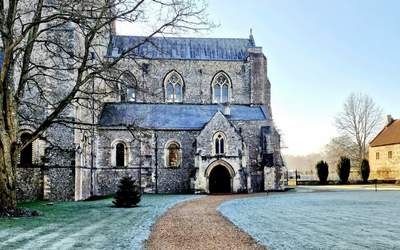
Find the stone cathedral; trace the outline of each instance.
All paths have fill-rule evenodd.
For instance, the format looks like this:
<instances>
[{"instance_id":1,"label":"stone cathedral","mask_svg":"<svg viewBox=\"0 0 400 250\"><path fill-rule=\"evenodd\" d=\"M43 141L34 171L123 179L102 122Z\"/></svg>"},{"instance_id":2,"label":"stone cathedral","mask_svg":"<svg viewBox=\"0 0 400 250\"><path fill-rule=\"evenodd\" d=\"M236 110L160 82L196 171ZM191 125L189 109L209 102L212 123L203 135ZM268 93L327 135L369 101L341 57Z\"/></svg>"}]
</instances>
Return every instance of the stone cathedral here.
<instances>
[{"instance_id":1,"label":"stone cathedral","mask_svg":"<svg viewBox=\"0 0 400 250\"><path fill-rule=\"evenodd\" d=\"M25 167L18 167L18 200L48 199L53 200L82 200L94 195L102 196L115 193L119 179L125 175L133 175L145 193L244 193L271 190L283 190L283 163L280 153L280 137L273 124L271 105L271 85L267 75L267 59L251 34L247 39L214 38L157 37L135 49L135 54L147 59L123 59L118 66L122 73L114 76L118 81L117 91L103 100L98 113L93 120L93 131L82 131L78 128L58 129L49 130L46 135L56 141L62 140L76 149L71 161L62 162L57 159L51 159L43 166L28 166L46 152L46 144L38 140L21 152L21 161ZM104 60L112 60L124 51L143 41L145 37L111 35L108 52L104 52ZM83 110L76 108L70 111L74 119L91 116ZM21 136L29 132L29 126L22 125Z\"/></svg>"}]
</instances>

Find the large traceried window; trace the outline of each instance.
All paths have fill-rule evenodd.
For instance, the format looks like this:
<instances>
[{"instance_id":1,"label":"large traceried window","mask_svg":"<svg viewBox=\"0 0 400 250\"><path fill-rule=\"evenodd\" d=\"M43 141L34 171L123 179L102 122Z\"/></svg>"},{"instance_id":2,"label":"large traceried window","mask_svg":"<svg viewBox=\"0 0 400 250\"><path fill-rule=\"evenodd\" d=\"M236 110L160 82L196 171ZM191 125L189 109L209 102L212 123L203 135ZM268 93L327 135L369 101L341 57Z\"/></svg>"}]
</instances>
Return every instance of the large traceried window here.
<instances>
[{"instance_id":1,"label":"large traceried window","mask_svg":"<svg viewBox=\"0 0 400 250\"><path fill-rule=\"evenodd\" d=\"M120 82L121 80L120 89L120 98L121 102L135 102L136 100L136 85L137 87L136 81L134 77L131 73L127 72L121 76Z\"/></svg>"},{"instance_id":2,"label":"large traceried window","mask_svg":"<svg viewBox=\"0 0 400 250\"><path fill-rule=\"evenodd\" d=\"M229 79L226 74L222 73L218 73L214 78L212 87L213 89L213 103L225 103L230 101L229 92L229 90L231 85L229 81Z\"/></svg>"},{"instance_id":3,"label":"large traceried window","mask_svg":"<svg viewBox=\"0 0 400 250\"><path fill-rule=\"evenodd\" d=\"M171 72L171 73L167 75L165 82L165 90L166 102L182 102L183 100L182 92L183 86L183 81L182 79L177 72Z\"/></svg>"},{"instance_id":4,"label":"large traceried window","mask_svg":"<svg viewBox=\"0 0 400 250\"><path fill-rule=\"evenodd\" d=\"M217 132L213 137L213 143L214 145L213 150L213 154L216 155L222 155L226 153L226 137L224 133L220 132Z\"/></svg>"}]
</instances>

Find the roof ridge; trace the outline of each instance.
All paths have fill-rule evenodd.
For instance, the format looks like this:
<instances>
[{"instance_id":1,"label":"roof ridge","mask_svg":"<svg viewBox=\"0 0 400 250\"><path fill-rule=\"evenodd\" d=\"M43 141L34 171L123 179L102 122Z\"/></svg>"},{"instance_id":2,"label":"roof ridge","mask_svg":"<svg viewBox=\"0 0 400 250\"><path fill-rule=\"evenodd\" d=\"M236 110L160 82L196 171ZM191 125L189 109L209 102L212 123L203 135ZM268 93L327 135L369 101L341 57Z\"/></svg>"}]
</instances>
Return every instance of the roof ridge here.
<instances>
[{"instance_id":1,"label":"roof ridge","mask_svg":"<svg viewBox=\"0 0 400 250\"><path fill-rule=\"evenodd\" d=\"M162 38L166 39L170 38L187 39L216 39L233 40L245 40L254 41L254 39L246 38L233 38L215 37L184 37L174 36L170 37L160 36L154 36L150 38ZM120 35L116 34L118 35L112 35L112 37L133 37L148 38L148 36L132 35Z\"/></svg>"}]
</instances>

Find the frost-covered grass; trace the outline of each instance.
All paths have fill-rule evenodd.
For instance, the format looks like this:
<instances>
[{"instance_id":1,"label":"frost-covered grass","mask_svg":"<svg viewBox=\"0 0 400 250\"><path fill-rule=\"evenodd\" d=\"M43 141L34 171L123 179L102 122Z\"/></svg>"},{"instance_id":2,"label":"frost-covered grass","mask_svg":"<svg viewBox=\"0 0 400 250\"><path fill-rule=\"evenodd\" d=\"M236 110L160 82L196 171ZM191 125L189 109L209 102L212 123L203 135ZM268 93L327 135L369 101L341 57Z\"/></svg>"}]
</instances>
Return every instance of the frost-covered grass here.
<instances>
[{"instance_id":1,"label":"frost-covered grass","mask_svg":"<svg viewBox=\"0 0 400 250\"><path fill-rule=\"evenodd\" d=\"M325 185L317 186L319 185L313 186L315 185L309 186L296 186L295 189L298 190L304 190L302 191L309 190L315 190L317 189L324 190L322 189L334 191L357 190L373 190L377 189L377 191L400 191L400 186L393 184L377 184L375 188L375 185L376 184L353 184L349 185L345 184L347 185Z\"/></svg>"},{"instance_id":2,"label":"frost-covered grass","mask_svg":"<svg viewBox=\"0 0 400 250\"><path fill-rule=\"evenodd\" d=\"M379 192L369 191L349 191L347 192L303 193L234 200L224 203L218 207L219 211L237 226L249 234L262 245L272 249L379 249L400 249L400 191L383 191Z\"/></svg>"},{"instance_id":3,"label":"frost-covered grass","mask_svg":"<svg viewBox=\"0 0 400 250\"><path fill-rule=\"evenodd\" d=\"M54 206L46 206L46 202L20 203L18 207L25 207L39 210L46 213L45 217L22 218L0 218L0 249L55 249L59 250L64 249L142 249L145 240L149 237L151 226L159 217L175 204L188 199L201 197L193 195L166 195L144 194L138 207L132 208L119 208L113 207L112 198L95 201L79 202L54 202Z\"/></svg>"}]
</instances>

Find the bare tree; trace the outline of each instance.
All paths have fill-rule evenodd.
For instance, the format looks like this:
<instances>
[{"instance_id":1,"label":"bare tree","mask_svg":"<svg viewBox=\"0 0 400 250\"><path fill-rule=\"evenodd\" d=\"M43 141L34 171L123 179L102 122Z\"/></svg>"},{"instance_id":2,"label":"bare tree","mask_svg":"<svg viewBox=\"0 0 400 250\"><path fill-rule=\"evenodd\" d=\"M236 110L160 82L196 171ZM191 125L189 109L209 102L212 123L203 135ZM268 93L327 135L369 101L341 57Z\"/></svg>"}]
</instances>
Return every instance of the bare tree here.
<instances>
[{"instance_id":1,"label":"bare tree","mask_svg":"<svg viewBox=\"0 0 400 250\"><path fill-rule=\"evenodd\" d=\"M146 60L146 58L135 53L136 49L145 43L152 43L151 38L156 35L165 35L191 31L197 32L206 31L215 26L207 18L206 1L182 0L24 0L0 0L0 49L3 53L4 57L1 67L0 88L0 210L16 208L16 171L19 152L30 143L37 139L42 138L47 130L60 125L88 128L94 125L91 119L77 121L68 116L76 104L92 109L96 106L94 100L100 100L115 87L117 80L114 73L119 71L118 62L125 58ZM113 32L117 20L126 22L143 24L152 20L148 34L141 42L121 52L111 60L103 57L112 47L105 43ZM31 124L36 129L20 143L19 133L20 123Z\"/></svg>"},{"instance_id":2,"label":"bare tree","mask_svg":"<svg viewBox=\"0 0 400 250\"><path fill-rule=\"evenodd\" d=\"M357 162L361 159L365 157L368 145L372 138L381 127L384 120L383 117L383 110L375 103L371 97L366 94L352 92L348 97L343 104L343 110L334 117L334 124L341 135L346 137L357 146Z\"/></svg>"},{"instance_id":3,"label":"bare tree","mask_svg":"<svg viewBox=\"0 0 400 250\"><path fill-rule=\"evenodd\" d=\"M353 164L358 164L357 158L359 158L358 151L358 146L346 136L339 136L331 139L329 143L325 145L321 148L321 152L324 156L325 161L327 162L331 171L336 171L335 167L340 156L345 156L349 158Z\"/></svg>"}]
</instances>

